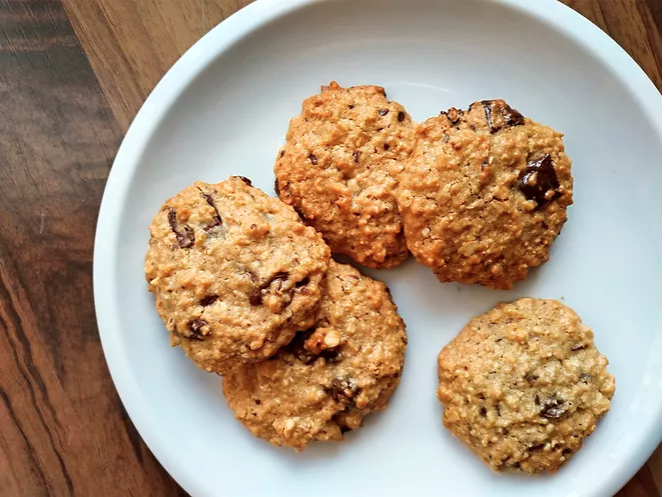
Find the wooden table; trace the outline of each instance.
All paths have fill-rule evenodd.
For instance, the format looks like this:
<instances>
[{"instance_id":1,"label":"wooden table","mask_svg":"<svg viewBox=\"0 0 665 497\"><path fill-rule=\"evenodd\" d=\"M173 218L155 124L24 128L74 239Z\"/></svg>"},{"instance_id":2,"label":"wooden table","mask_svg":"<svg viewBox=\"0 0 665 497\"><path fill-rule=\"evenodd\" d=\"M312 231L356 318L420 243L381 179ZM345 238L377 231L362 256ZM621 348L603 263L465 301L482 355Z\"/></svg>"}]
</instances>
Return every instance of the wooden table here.
<instances>
[{"instance_id":1,"label":"wooden table","mask_svg":"<svg viewBox=\"0 0 665 497\"><path fill-rule=\"evenodd\" d=\"M208 30L250 1L243 0L0 0L0 496L172 496L185 494L154 459L129 420L114 389L101 350L95 320L91 282L93 240L97 214L105 182L120 141L147 94L176 59ZM661 2L657 0L566 0L567 4L595 22L633 56L660 90L661 86ZM661 448L619 494L623 497L661 496Z\"/></svg>"}]
</instances>

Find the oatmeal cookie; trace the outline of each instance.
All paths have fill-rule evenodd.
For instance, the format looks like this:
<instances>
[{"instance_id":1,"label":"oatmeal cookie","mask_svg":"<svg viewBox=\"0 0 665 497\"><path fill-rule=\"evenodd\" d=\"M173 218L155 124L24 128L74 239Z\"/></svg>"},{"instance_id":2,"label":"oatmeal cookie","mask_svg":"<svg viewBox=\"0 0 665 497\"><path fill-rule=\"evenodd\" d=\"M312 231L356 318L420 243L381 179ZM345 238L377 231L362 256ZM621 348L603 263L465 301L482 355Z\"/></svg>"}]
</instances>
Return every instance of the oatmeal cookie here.
<instances>
[{"instance_id":1,"label":"oatmeal cookie","mask_svg":"<svg viewBox=\"0 0 665 497\"><path fill-rule=\"evenodd\" d=\"M298 333L294 341L270 359L242 367L223 377L223 389L230 407L238 418L253 434L278 446L287 445L300 451L311 441L341 440L345 431L359 429L365 415L385 408L400 379L407 341L404 324L384 284L362 275L354 267L331 261L324 287L324 292L314 326L307 331Z\"/></svg>"},{"instance_id":2,"label":"oatmeal cookie","mask_svg":"<svg viewBox=\"0 0 665 497\"><path fill-rule=\"evenodd\" d=\"M342 88L333 81L328 87L322 87L322 92L305 100L302 107L302 113L291 121L284 146L279 151L275 166L277 193L284 202L293 206L306 222L321 233L333 252L348 255L360 264L375 268L388 268L398 265L408 257L401 219L395 197L397 178L413 149L415 125L401 104L387 100L384 89L377 86L361 86Z\"/></svg>"},{"instance_id":3,"label":"oatmeal cookie","mask_svg":"<svg viewBox=\"0 0 665 497\"><path fill-rule=\"evenodd\" d=\"M195 183L167 201L155 217L150 227L151 237L145 263L145 273L149 290L155 294L156 308L171 334L172 345L179 345L198 366L208 371L222 373L245 363L261 360L273 354L292 339L297 331L307 329L314 321L314 313L321 297L320 287L330 259L330 251L318 233L302 223L292 208L252 187L246 178L232 177L219 184Z\"/></svg>"},{"instance_id":4,"label":"oatmeal cookie","mask_svg":"<svg viewBox=\"0 0 665 497\"><path fill-rule=\"evenodd\" d=\"M548 471L555 471L582 447L584 438L593 432L600 417L608 412L615 389L615 379L606 369L608 360L595 349L592 330L583 325L575 312L557 301L523 298L514 302L501 304L486 313L471 320L455 339L443 348L438 359L439 388L436 395L444 405L443 424L495 470L520 470L530 474Z\"/></svg>"},{"instance_id":5,"label":"oatmeal cookie","mask_svg":"<svg viewBox=\"0 0 665 497\"><path fill-rule=\"evenodd\" d=\"M530 267L538 266L548 260L550 247L567 219L566 209L572 202L573 179L571 175L571 162L564 152L562 134L521 115L502 100L474 102L467 111L452 109L428 120L418 127L414 153L400 177L398 200L404 223L407 244L419 262L430 267L441 282L479 283L491 288L510 289L515 281L524 279Z\"/></svg>"}]
</instances>

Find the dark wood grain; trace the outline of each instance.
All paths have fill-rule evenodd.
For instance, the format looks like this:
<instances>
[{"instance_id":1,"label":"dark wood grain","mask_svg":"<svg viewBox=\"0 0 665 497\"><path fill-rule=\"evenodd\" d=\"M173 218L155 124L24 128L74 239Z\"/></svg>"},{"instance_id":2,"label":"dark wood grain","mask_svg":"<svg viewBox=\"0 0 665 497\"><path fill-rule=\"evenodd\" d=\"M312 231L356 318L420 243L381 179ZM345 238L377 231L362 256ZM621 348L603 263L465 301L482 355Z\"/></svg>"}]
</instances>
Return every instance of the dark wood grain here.
<instances>
[{"instance_id":1,"label":"dark wood grain","mask_svg":"<svg viewBox=\"0 0 665 497\"><path fill-rule=\"evenodd\" d=\"M94 317L91 282L92 250L96 217L104 185L121 137L149 92L174 61L205 32L251 0L0 0L0 233L0 496L166 496L185 495L153 458L127 416L115 392L102 355ZM634 57L660 90L661 86L661 3L655 0L564 0L569 5L603 29ZM661 496L661 448L618 495L622 497Z\"/></svg>"},{"instance_id":2,"label":"dark wood grain","mask_svg":"<svg viewBox=\"0 0 665 497\"><path fill-rule=\"evenodd\" d=\"M96 329L91 286L92 248L97 212L108 172L122 135L61 5L53 1L0 1L0 193L0 496L178 495L180 491L147 451L121 406L106 368Z\"/></svg>"}]
</instances>

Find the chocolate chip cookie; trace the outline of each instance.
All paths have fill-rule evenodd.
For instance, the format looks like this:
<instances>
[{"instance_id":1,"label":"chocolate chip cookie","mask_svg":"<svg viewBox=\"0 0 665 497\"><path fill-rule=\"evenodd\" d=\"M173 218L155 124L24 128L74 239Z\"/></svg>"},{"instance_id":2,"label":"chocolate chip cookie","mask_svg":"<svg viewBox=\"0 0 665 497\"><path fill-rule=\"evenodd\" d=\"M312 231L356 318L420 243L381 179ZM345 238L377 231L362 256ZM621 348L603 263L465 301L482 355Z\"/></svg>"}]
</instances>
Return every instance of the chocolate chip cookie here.
<instances>
[{"instance_id":1,"label":"chocolate chip cookie","mask_svg":"<svg viewBox=\"0 0 665 497\"><path fill-rule=\"evenodd\" d=\"M324 292L314 326L305 332L299 332L294 340L274 357L261 362L244 366L223 377L223 389L230 407L239 419L253 434L278 446L287 445L300 451L311 441L341 440L345 431L359 429L365 415L385 408L400 379L407 341L404 324L384 284L362 275L354 267L331 261L324 285Z\"/></svg>"},{"instance_id":2,"label":"chocolate chip cookie","mask_svg":"<svg viewBox=\"0 0 665 497\"><path fill-rule=\"evenodd\" d=\"M302 113L291 121L285 144L279 152L275 166L277 193L284 202L293 206L306 222L321 233L333 252L349 256L362 265L375 268L389 268L399 264L408 257L401 219L395 197L397 178L413 149L415 125L401 104L387 100L384 89L377 86L360 86L343 88L333 81L329 86L322 87L322 92L305 100L302 107Z\"/></svg>"},{"instance_id":3,"label":"chocolate chip cookie","mask_svg":"<svg viewBox=\"0 0 665 497\"><path fill-rule=\"evenodd\" d=\"M179 193L164 204L150 226L151 239L145 262L145 274L150 292L155 294L157 311L171 333L172 345L179 345L198 366L208 371L223 373L248 362L258 361L270 356L293 338L296 332L311 327L321 295L321 283L328 266L330 251L318 233L312 228L305 226L292 208L254 188L246 178L232 177L219 184L196 183Z\"/></svg>"},{"instance_id":4,"label":"chocolate chip cookie","mask_svg":"<svg viewBox=\"0 0 665 497\"><path fill-rule=\"evenodd\" d=\"M443 424L495 470L520 470L531 474L547 471L555 471L582 447L584 438L593 432L600 417L609 411L615 388L615 378L605 370L609 361L595 349L592 330L583 325L575 312L557 301L523 298L514 302L501 304L486 313L471 320L455 339L443 348L438 359L439 386L437 394L444 407Z\"/></svg>"},{"instance_id":5,"label":"chocolate chip cookie","mask_svg":"<svg viewBox=\"0 0 665 497\"><path fill-rule=\"evenodd\" d=\"M565 153L561 134L522 115L502 100L474 102L467 111L452 109L428 120L418 127L414 153L400 177L399 202L409 248L420 263L430 266L441 282L479 283L491 288L508 289L517 281L525 278L530 267L538 266L548 260L550 247L567 219L566 209L572 202L573 179L571 175L571 162Z\"/></svg>"}]
</instances>

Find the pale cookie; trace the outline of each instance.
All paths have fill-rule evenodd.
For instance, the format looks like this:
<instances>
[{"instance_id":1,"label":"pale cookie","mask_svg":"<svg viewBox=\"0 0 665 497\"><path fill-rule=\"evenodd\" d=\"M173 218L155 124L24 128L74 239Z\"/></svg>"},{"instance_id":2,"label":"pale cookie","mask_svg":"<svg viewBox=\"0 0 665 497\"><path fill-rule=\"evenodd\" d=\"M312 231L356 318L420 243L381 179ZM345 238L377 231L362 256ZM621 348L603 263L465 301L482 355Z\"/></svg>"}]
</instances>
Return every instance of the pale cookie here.
<instances>
[{"instance_id":1,"label":"pale cookie","mask_svg":"<svg viewBox=\"0 0 665 497\"><path fill-rule=\"evenodd\" d=\"M271 359L243 367L223 377L223 389L230 407L238 418L253 434L278 446L287 445L300 451L311 441L341 440L345 431L359 429L365 415L385 408L400 379L407 341L404 324L384 284L362 275L353 267L332 261L324 285L324 293L314 327L297 335L295 340Z\"/></svg>"},{"instance_id":2,"label":"pale cookie","mask_svg":"<svg viewBox=\"0 0 665 497\"><path fill-rule=\"evenodd\" d=\"M395 197L397 178L413 149L415 125L401 104L387 100L384 89L377 86L361 86L342 88L333 82L327 87L322 87L322 92L305 100L302 106L302 113L291 121L285 144L279 152L275 166L277 193L283 201L294 207L307 223L319 231L335 253L348 255L359 263L369 267L386 268L398 265L408 257L401 219Z\"/></svg>"},{"instance_id":3,"label":"pale cookie","mask_svg":"<svg viewBox=\"0 0 665 497\"><path fill-rule=\"evenodd\" d=\"M531 474L556 470L581 448L585 437L593 432L599 419L610 409L610 402L615 390L615 379L606 369L608 360L595 349L592 330L583 325L575 312L557 301L523 298L514 302L501 304L486 313L471 320L465 327L441 352L438 359L439 385L437 394L444 407L443 424L495 470L520 470Z\"/></svg>"},{"instance_id":4,"label":"pale cookie","mask_svg":"<svg viewBox=\"0 0 665 497\"><path fill-rule=\"evenodd\" d=\"M415 150L400 178L399 202L409 248L419 262L430 267L441 282L479 283L491 288L508 289L517 281L525 278L530 267L538 266L548 260L550 247L567 219L566 207L572 203L572 188L571 163L564 151L562 134L526 118L501 100L474 102L466 112L454 108L419 125Z\"/></svg>"},{"instance_id":5,"label":"pale cookie","mask_svg":"<svg viewBox=\"0 0 665 497\"><path fill-rule=\"evenodd\" d=\"M145 262L145 273L150 289L155 295L157 311L171 333L172 346L179 345L198 366L208 371L223 373L248 362L258 361L270 356L293 338L296 332L311 326L321 295L320 287L330 259L330 251L316 231L304 225L292 208L252 187L246 178L232 177L226 181L214 185L198 182L167 201L155 217L150 227L151 239Z\"/></svg>"}]
</instances>

